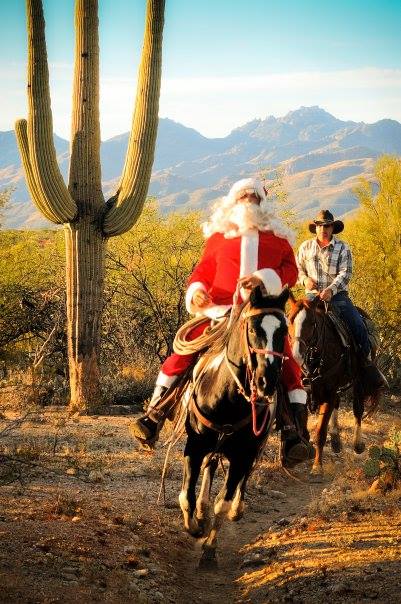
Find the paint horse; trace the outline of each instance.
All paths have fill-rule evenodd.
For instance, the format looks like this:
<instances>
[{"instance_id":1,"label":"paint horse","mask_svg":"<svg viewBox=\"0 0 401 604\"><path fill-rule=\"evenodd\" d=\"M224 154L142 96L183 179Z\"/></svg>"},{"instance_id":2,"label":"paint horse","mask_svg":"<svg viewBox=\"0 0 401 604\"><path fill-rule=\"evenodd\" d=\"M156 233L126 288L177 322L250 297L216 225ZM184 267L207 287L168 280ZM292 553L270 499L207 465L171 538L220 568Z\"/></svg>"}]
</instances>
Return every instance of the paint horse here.
<instances>
[{"instance_id":1,"label":"paint horse","mask_svg":"<svg viewBox=\"0 0 401 604\"><path fill-rule=\"evenodd\" d=\"M262 450L275 418L277 399L276 392L279 382L284 356L283 352L287 328L284 309L289 294L286 288L278 297L264 296L257 286L252 292L249 301L228 329L220 350L207 352L207 358L202 357L194 369L192 395L189 404L186 422L187 441L184 452L184 466L183 485L179 498L184 520L185 529L194 537L205 537L200 563L202 567L216 566L217 536L225 517L235 521L243 516L245 490L248 478ZM228 463L224 483L214 502L214 518L210 519L210 492L215 471L219 460L224 458ZM196 499L196 485L203 466L203 475L199 494Z\"/></svg>"},{"instance_id":2,"label":"paint horse","mask_svg":"<svg viewBox=\"0 0 401 604\"><path fill-rule=\"evenodd\" d=\"M311 474L317 477L323 476L322 454L330 424L331 447L336 453L342 449L338 423L339 392L353 387L353 411L355 420L353 446L355 452L359 454L363 452L365 447L362 437L361 421L366 409L370 415L378 406L382 389L376 387L371 383L366 369L361 366L356 352L352 346L346 349L337 330L327 312L327 305L318 298L313 300L301 299L297 301L291 296L291 309L289 317L289 333L294 357L301 366L306 382L310 389L310 401L311 411L318 411L318 419L315 440L316 452Z\"/></svg>"}]
</instances>

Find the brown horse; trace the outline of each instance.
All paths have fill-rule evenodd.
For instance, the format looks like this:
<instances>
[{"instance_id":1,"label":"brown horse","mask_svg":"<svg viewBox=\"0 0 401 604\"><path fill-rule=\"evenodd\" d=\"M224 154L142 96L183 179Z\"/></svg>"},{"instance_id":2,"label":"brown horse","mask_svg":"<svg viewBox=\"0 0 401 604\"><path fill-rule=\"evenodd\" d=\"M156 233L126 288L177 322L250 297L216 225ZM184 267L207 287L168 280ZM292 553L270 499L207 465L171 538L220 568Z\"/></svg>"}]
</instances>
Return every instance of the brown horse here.
<instances>
[{"instance_id":1,"label":"brown horse","mask_svg":"<svg viewBox=\"0 0 401 604\"><path fill-rule=\"evenodd\" d=\"M305 299L296 300L290 298L291 308L289 319L289 331L294 356L301 366L304 376L304 383L309 391L309 403L311 410L318 412L315 442L316 452L311 474L318 477L323 476L322 455L330 423L331 448L337 453L342 449L337 418L340 392L353 387L353 409L355 420L353 448L356 453L363 453L365 446L362 439L361 420L366 410L369 415L377 408L382 390L370 383L368 369L361 366L357 355L352 346L346 348L328 313L328 306L318 298L312 301Z\"/></svg>"}]
</instances>

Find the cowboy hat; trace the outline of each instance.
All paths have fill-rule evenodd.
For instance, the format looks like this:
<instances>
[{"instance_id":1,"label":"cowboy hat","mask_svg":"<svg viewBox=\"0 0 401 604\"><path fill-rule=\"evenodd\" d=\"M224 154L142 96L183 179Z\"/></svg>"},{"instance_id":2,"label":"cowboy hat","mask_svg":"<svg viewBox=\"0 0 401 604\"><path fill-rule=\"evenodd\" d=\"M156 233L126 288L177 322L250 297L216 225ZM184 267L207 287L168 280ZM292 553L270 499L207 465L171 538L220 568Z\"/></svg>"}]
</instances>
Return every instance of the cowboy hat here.
<instances>
[{"instance_id":1,"label":"cowboy hat","mask_svg":"<svg viewBox=\"0 0 401 604\"><path fill-rule=\"evenodd\" d=\"M320 226L322 225L329 226L333 226L333 234L340 233L344 228L344 223L339 220L334 220L333 214L328 210L321 210L313 221L308 224L310 232L316 234L316 226Z\"/></svg>"}]
</instances>

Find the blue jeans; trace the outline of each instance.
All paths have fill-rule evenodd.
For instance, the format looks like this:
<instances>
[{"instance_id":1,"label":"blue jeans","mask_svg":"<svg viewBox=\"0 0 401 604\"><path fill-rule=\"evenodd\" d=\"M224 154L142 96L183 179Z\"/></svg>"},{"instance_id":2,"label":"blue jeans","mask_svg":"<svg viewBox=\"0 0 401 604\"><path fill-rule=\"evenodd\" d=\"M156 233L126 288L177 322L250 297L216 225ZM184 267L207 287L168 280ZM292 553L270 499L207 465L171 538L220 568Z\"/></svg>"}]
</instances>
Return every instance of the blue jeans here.
<instances>
[{"instance_id":1,"label":"blue jeans","mask_svg":"<svg viewBox=\"0 0 401 604\"><path fill-rule=\"evenodd\" d=\"M347 292L339 292L332 297L331 302L332 305L346 324L353 336L357 345L365 356L369 354L371 349L366 326L361 316L349 297Z\"/></svg>"}]
</instances>

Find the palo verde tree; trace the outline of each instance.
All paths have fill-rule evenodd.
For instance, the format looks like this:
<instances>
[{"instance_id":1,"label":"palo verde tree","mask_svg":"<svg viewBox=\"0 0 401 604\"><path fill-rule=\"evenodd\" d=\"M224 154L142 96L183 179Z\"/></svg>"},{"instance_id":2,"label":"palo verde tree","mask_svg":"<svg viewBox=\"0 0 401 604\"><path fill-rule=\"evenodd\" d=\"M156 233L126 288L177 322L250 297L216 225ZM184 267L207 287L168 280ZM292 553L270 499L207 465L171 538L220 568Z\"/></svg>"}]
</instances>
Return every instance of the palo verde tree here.
<instances>
[{"instance_id":1,"label":"palo verde tree","mask_svg":"<svg viewBox=\"0 0 401 604\"><path fill-rule=\"evenodd\" d=\"M93 412L99 404L99 380L98 357L100 341L100 323L103 299L106 242L108 238L126 232L134 225L142 210L149 184L157 131L161 70L162 38L164 19L164 0L148 0L143 48L139 72L136 101L129 143L121 180L114 196L105 202L101 187L99 105L99 57L97 0L75 0L75 28L76 32L69 182L67 187L58 168L54 146L44 19L41 0L27 0L28 60L28 119L16 121L16 133L31 197L44 216L56 224L65 224L66 260L67 326L71 406L81 412Z\"/></svg>"}]
</instances>

